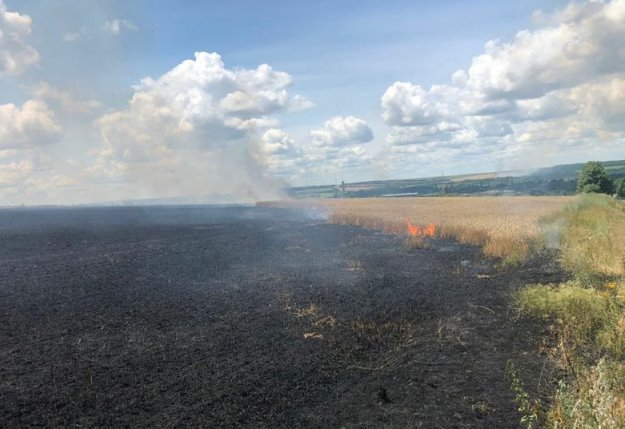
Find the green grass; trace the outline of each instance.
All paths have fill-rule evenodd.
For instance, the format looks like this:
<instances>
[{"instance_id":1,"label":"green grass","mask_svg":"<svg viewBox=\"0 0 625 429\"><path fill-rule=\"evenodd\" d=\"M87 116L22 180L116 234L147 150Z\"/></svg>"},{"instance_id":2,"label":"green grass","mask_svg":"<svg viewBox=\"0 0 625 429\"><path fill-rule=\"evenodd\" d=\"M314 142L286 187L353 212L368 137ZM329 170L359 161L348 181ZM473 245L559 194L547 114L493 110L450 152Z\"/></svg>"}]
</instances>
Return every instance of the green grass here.
<instances>
[{"instance_id":1,"label":"green grass","mask_svg":"<svg viewBox=\"0 0 625 429\"><path fill-rule=\"evenodd\" d=\"M545 222L545 242L550 246L560 246L562 265L572 274L573 280L561 284L531 285L518 292L518 310L521 315L545 319L551 327L553 348L551 352L554 363L564 371L565 376L559 380L548 409L543 414L542 426L557 428L625 428L625 212L623 204L607 196L595 195L584 195L557 216Z\"/></svg>"},{"instance_id":2,"label":"green grass","mask_svg":"<svg viewBox=\"0 0 625 429\"><path fill-rule=\"evenodd\" d=\"M620 360L625 359L625 338L623 329L625 320L625 303L618 294L624 289L622 285L610 290L600 290L584 287L576 281L555 285L532 285L522 290L519 294L518 303L520 311L525 314L546 319L558 326L562 329L561 339L566 334L567 346L580 353L585 346L594 353L599 352Z\"/></svg>"}]
</instances>

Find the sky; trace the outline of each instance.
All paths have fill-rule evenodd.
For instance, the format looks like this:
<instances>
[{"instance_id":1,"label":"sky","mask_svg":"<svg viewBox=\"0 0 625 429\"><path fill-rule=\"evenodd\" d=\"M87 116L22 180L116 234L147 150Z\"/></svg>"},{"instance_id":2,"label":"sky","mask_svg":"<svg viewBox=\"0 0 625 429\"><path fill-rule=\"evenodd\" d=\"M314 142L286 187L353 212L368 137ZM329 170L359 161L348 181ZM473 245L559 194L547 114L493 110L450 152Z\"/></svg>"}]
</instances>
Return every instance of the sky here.
<instances>
[{"instance_id":1,"label":"sky","mask_svg":"<svg viewBox=\"0 0 625 429\"><path fill-rule=\"evenodd\" d=\"M210 201L252 201L279 197L281 188L293 186L538 168L556 164L625 158L625 0L573 2L561 1L324 1L311 2L242 0L213 1L25 0L0 0L0 205L29 204L72 204L183 196L209 197Z\"/></svg>"}]
</instances>

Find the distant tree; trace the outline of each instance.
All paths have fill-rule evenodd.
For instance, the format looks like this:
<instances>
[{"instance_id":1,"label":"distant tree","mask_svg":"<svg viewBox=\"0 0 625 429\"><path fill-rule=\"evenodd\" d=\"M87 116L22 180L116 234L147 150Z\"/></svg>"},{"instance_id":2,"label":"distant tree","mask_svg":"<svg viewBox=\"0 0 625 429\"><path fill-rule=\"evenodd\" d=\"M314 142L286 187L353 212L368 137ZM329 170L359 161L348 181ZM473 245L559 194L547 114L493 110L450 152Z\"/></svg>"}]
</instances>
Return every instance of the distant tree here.
<instances>
[{"instance_id":1,"label":"distant tree","mask_svg":"<svg viewBox=\"0 0 625 429\"><path fill-rule=\"evenodd\" d=\"M615 190L616 195L620 198L625 198L625 177L621 178L616 181Z\"/></svg>"},{"instance_id":2,"label":"distant tree","mask_svg":"<svg viewBox=\"0 0 625 429\"><path fill-rule=\"evenodd\" d=\"M580 173L577 185L577 192L586 193L599 193L612 194L614 190L614 185L607 172L601 163L596 161L589 161L583 168Z\"/></svg>"}]
</instances>

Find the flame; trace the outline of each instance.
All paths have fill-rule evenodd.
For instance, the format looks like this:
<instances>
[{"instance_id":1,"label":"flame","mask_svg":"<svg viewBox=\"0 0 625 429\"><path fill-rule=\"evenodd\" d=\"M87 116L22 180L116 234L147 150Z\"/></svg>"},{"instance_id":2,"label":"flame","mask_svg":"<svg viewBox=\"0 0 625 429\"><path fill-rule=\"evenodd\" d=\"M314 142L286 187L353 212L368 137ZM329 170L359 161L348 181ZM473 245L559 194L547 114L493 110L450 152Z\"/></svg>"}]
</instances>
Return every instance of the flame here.
<instances>
[{"instance_id":1,"label":"flame","mask_svg":"<svg viewBox=\"0 0 625 429\"><path fill-rule=\"evenodd\" d=\"M409 236L414 237L431 237L435 236L436 232L436 224L430 224L424 227L421 227L410 222L407 222L407 231Z\"/></svg>"}]
</instances>

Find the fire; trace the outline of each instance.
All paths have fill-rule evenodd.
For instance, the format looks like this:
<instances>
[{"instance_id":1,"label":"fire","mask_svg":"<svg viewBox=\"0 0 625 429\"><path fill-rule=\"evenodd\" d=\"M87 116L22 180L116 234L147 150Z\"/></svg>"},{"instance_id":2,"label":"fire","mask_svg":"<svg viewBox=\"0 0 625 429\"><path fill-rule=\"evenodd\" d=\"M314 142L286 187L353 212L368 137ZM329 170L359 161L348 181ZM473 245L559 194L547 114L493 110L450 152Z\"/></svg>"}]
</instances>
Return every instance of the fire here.
<instances>
[{"instance_id":1,"label":"fire","mask_svg":"<svg viewBox=\"0 0 625 429\"><path fill-rule=\"evenodd\" d=\"M435 236L436 232L436 224L430 224L424 227L419 226L414 224L410 222L407 222L407 227L408 235L412 237L431 237Z\"/></svg>"}]
</instances>

